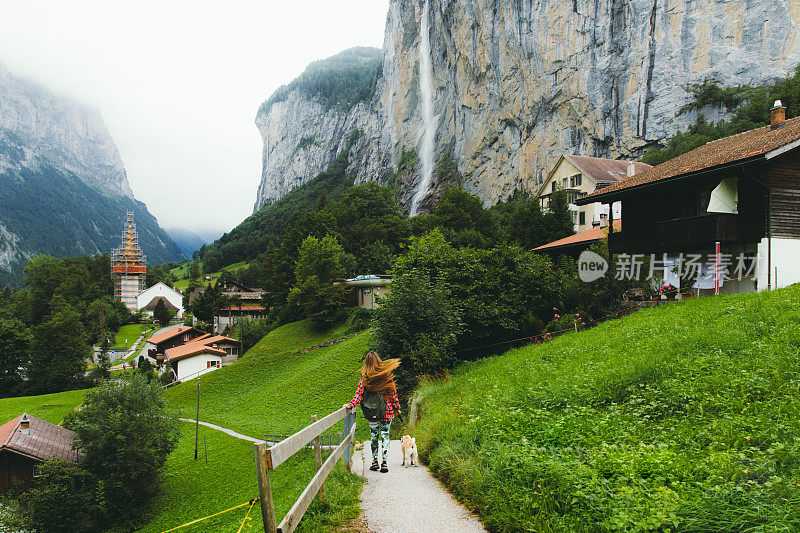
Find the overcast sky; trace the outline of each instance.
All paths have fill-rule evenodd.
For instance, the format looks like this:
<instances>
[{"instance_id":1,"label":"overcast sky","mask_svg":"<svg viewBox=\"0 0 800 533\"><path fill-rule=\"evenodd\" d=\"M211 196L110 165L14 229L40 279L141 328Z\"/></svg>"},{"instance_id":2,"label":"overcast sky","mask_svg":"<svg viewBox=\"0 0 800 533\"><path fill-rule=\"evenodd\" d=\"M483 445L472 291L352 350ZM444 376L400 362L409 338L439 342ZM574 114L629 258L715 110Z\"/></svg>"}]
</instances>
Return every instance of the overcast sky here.
<instances>
[{"instance_id":1,"label":"overcast sky","mask_svg":"<svg viewBox=\"0 0 800 533\"><path fill-rule=\"evenodd\" d=\"M132 189L139 200L144 201L163 227L229 230L251 213L260 177L261 139L253 120L258 107L274 90L298 76L308 63L357 45L382 46L389 0L276 0L211 2L163 0L112 1L106 0L0 0L0 59L12 73L40 82L51 90L99 109L120 151Z\"/></svg>"}]
</instances>

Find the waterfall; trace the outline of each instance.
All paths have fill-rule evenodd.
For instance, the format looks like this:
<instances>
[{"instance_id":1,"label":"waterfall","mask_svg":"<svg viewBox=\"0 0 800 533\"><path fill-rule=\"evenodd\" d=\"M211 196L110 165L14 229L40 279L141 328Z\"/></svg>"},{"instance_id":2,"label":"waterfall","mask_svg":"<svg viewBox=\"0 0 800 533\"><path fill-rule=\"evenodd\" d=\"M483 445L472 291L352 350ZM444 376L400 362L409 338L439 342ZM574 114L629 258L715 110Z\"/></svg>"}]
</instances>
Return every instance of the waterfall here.
<instances>
[{"instance_id":1,"label":"waterfall","mask_svg":"<svg viewBox=\"0 0 800 533\"><path fill-rule=\"evenodd\" d=\"M421 17L420 40L419 48L420 74L419 89L421 98L422 116L424 131L420 152L420 156L422 167L422 173L421 178L412 200L410 216L418 216L420 206L427 193L430 186L434 168L434 147L436 131L433 104L433 79L430 37L429 0L425 0Z\"/></svg>"}]
</instances>

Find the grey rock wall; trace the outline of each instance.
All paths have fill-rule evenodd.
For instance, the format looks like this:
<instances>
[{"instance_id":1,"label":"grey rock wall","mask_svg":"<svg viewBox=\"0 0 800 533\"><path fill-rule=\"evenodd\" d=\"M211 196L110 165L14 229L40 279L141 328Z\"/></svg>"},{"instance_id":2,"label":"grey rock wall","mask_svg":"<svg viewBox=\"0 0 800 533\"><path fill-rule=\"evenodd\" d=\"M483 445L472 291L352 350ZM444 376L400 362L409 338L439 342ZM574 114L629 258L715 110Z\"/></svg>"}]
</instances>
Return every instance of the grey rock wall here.
<instances>
[{"instance_id":1,"label":"grey rock wall","mask_svg":"<svg viewBox=\"0 0 800 533\"><path fill-rule=\"evenodd\" d=\"M697 112L677 116L677 111L692 100L684 85L710 79L725 85L759 85L791 73L800 60L800 0L431 0L431 38L437 131L437 158L448 152L456 162L468 188L489 204L508 196L518 186L533 191L563 153L619 158L638 157L646 148L659 145L695 121ZM358 180L384 180L395 167L403 151L418 146L422 135L419 99L419 26L423 0L392 0L387 19L382 76L373 103L363 104L347 114L320 111L316 104L298 95L256 120L265 138L264 173L256 207L315 176L346 144L346 136L355 124L367 133L351 159L351 169ZM313 135L319 144L304 150L295 150L303 135ZM707 119L724 118L720 109L705 109Z\"/></svg>"}]
</instances>

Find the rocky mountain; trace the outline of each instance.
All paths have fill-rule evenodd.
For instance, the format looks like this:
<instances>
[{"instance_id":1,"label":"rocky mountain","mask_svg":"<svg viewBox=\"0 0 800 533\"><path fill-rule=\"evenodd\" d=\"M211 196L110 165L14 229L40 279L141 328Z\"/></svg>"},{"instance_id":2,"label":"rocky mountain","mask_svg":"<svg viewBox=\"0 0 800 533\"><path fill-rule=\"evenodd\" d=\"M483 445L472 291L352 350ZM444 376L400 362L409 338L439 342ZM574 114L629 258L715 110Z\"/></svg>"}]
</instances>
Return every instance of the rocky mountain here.
<instances>
[{"instance_id":1,"label":"rocky mountain","mask_svg":"<svg viewBox=\"0 0 800 533\"><path fill-rule=\"evenodd\" d=\"M57 96L37 84L15 77L0 62L0 284L18 284L27 259L41 253L63 256L108 252L120 242L126 210L134 210L142 248L151 262L156 263L181 259L183 254L142 203L134 199L120 155L98 112Z\"/></svg>"},{"instance_id":2,"label":"rocky mountain","mask_svg":"<svg viewBox=\"0 0 800 533\"><path fill-rule=\"evenodd\" d=\"M646 148L660 145L696 120L698 110L678 115L678 110L694 98L685 87L709 79L724 85L760 85L791 73L800 60L800 3L780 0L479 0L391 0L380 71L372 96L345 110L326 107L317 96L298 90L286 92L284 101L261 110L255 120L264 138L264 165L256 208L312 178L347 145L346 140L354 128L361 136L350 152L351 173L360 181L375 180L384 183L390 179L405 151L414 150L423 158L399 183L408 209L423 177L434 175L422 196L436 189L439 174L430 170L446 159L455 163L466 188L490 203L507 196L516 188L535 190L562 153L608 157L638 157ZM701 109L708 120L724 117L724 108ZM425 165L425 141L433 141L432 161Z\"/></svg>"}]
</instances>

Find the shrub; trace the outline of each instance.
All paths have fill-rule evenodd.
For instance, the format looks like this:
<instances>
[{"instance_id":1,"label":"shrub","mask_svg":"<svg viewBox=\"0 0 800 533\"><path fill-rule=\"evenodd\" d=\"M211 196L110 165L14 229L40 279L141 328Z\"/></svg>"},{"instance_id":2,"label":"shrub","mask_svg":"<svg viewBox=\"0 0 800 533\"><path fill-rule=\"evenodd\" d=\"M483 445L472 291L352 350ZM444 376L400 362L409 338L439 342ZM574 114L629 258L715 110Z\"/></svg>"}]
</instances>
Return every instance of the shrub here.
<instances>
[{"instance_id":1,"label":"shrub","mask_svg":"<svg viewBox=\"0 0 800 533\"><path fill-rule=\"evenodd\" d=\"M38 531L68 533L91 530L95 524L101 502L95 501L96 477L80 466L58 460L42 463L42 477L38 478L33 488L23 493L19 499L21 511L26 522Z\"/></svg>"},{"instance_id":2,"label":"shrub","mask_svg":"<svg viewBox=\"0 0 800 533\"><path fill-rule=\"evenodd\" d=\"M166 413L163 400L160 396L161 387L157 381L150 382L143 376L134 375L128 383L108 383L88 393L81 409L68 415L64 425L75 432L81 444L81 466L97 478L99 491L104 495L103 515L109 523L135 524L141 517L141 511L157 491L166 458L178 443L179 431L176 419Z\"/></svg>"}]
</instances>

